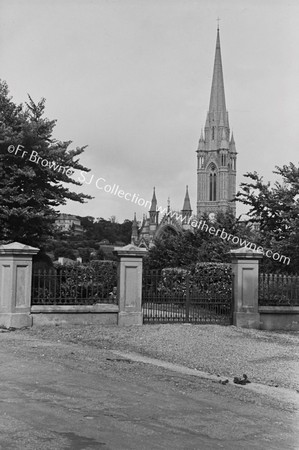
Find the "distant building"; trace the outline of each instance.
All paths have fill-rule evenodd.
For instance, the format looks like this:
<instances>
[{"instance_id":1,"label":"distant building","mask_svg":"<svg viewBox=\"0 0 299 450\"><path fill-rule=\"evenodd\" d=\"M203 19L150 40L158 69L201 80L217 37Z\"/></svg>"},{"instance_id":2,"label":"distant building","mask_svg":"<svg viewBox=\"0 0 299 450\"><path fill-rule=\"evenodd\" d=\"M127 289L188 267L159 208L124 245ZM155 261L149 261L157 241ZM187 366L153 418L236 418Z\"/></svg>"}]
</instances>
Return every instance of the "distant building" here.
<instances>
[{"instance_id":1,"label":"distant building","mask_svg":"<svg viewBox=\"0 0 299 450\"><path fill-rule=\"evenodd\" d=\"M56 261L54 261L54 265L75 265L76 263L76 261L66 257L58 257L58 260Z\"/></svg>"},{"instance_id":2,"label":"distant building","mask_svg":"<svg viewBox=\"0 0 299 450\"><path fill-rule=\"evenodd\" d=\"M157 201L154 187L154 190L151 205L149 213L149 217L144 217L140 227L139 228L136 218L136 214L134 217L132 228L131 242L140 247L148 248L152 246L154 239L162 237L164 232L170 232L177 234L192 228L190 224L192 217L192 212L188 190L188 186L187 185L183 206L183 208L180 212L170 211L170 202L168 199L168 204L167 211L163 211L161 219L159 221L159 211L157 207Z\"/></svg>"},{"instance_id":3,"label":"distant building","mask_svg":"<svg viewBox=\"0 0 299 450\"><path fill-rule=\"evenodd\" d=\"M76 216L69 214L60 214L58 218L55 220L55 224L62 230L60 231L70 232L75 233L73 234L79 235L83 233L83 227L82 227L80 219Z\"/></svg>"}]
</instances>

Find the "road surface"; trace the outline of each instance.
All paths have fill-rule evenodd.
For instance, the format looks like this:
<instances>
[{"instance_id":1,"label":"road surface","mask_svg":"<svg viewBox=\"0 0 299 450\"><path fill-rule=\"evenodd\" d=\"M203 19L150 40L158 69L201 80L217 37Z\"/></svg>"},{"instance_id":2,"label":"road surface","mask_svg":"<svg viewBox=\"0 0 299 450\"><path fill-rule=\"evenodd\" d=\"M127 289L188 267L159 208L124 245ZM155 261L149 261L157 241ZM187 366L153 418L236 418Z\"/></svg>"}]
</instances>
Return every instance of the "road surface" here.
<instances>
[{"instance_id":1,"label":"road surface","mask_svg":"<svg viewBox=\"0 0 299 450\"><path fill-rule=\"evenodd\" d=\"M116 450L167 449L171 450L212 449L248 450L253 449L299 449L299 444L296 412L293 403L280 402L273 398L234 386L230 383L225 385L170 370L166 368L131 360L107 350L94 348L80 344L40 340L25 333L1 332L0 337L1 376L0 419L0 449L30 450L91 449Z\"/></svg>"}]
</instances>

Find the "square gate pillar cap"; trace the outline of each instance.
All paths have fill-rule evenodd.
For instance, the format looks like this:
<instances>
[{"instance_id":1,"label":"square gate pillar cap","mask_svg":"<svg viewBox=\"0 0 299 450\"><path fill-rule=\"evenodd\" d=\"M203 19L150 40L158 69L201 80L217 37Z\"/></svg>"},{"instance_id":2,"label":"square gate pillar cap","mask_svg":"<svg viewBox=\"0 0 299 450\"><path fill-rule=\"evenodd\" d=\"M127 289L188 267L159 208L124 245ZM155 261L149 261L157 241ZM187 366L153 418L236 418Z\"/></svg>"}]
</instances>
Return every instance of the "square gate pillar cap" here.
<instances>
[{"instance_id":1,"label":"square gate pillar cap","mask_svg":"<svg viewBox=\"0 0 299 450\"><path fill-rule=\"evenodd\" d=\"M114 247L113 253L119 256L136 257L142 257L146 255L147 253L147 249L138 247L132 244L129 244L123 247Z\"/></svg>"},{"instance_id":2,"label":"square gate pillar cap","mask_svg":"<svg viewBox=\"0 0 299 450\"><path fill-rule=\"evenodd\" d=\"M241 247L241 248L233 250L230 250L231 257L234 259L259 259L263 258L263 252L258 251L250 249L246 247Z\"/></svg>"},{"instance_id":3,"label":"square gate pillar cap","mask_svg":"<svg viewBox=\"0 0 299 450\"><path fill-rule=\"evenodd\" d=\"M8 254L15 255L17 254L22 255L34 255L38 253L40 249L38 248L33 247L17 242L13 242L13 243L2 245L0 245L0 255L10 255Z\"/></svg>"}]
</instances>

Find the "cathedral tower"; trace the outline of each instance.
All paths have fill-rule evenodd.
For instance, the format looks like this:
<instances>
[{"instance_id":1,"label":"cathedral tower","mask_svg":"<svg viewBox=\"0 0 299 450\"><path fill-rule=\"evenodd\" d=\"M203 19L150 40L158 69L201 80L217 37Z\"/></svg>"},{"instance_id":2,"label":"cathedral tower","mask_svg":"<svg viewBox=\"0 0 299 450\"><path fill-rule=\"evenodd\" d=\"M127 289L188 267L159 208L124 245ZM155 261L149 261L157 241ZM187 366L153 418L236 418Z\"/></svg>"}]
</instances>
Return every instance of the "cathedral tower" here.
<instances>
[{"instance_id":1,"label":"cathedral tower","mask_svg":"<svg viewBox=\"0 0 299 450\"><path fill-rule=\"evenodd\" d=\"M225 211L230 207L235 214L235 203L229 201L233 199L236 191L236 149L233 134L230 135L228 113L226 109L220 43L219 26L217 32L216 48L211 92L209 108L205 125L204 132L201 132L197 152L197 215L216 213L219 211Z\"/></svg>"}]
</instances>

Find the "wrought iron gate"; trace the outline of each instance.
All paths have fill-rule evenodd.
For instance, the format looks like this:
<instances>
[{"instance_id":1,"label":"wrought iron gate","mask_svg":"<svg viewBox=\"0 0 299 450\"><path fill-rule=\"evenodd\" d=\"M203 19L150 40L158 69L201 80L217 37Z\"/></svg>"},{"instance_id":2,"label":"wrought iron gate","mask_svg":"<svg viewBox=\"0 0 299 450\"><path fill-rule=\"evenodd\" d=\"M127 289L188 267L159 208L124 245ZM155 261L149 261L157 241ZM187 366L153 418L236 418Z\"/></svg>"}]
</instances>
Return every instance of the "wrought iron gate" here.
<instances>
[{"instance_id":1,"label":"wrought iron gate","mask_svg":"<svg viewBox=\"0 0 299 450\"><path fill-rule=\"evenodd\" d=\"M208 286L202 286L199 282L195 283L189 274L185 276L183 284L178 285L173 281L168 279L166 283L161 271L152 271L143 273L142 303L144 323L183 323L218 324L228 325L232 324L233 298L233 277L225 289L219 290L219 287L212 284Z\"/></svg>"}]
</instances>

